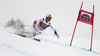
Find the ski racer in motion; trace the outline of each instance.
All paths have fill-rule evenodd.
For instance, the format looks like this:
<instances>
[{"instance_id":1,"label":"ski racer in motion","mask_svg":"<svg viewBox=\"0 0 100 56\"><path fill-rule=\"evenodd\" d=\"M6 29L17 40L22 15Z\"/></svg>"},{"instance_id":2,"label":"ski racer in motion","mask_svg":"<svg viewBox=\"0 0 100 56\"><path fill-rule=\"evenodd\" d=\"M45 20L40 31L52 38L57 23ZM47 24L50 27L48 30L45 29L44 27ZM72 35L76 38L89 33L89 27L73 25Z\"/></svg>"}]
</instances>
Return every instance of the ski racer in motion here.
<instances>
[{"instance_id":1,"label":"ski racer in motion","mask_svg":"<svg viewBox=\"0 0 100 56\"><path fill-rule=\"evenodd\" d=\"M20 31L19 34L22 35L30 34L33 38L34 37L43 33L44 30L49 27L53 30L54 34L58 37L56 38L59 38L59 36L57 32L52 26L50 22L52 18L53 17L49 14L45 17L47 18L38 19L40 20L35 20L33 23L33 29L29 31Z\"/></svg>"}]
</instances>

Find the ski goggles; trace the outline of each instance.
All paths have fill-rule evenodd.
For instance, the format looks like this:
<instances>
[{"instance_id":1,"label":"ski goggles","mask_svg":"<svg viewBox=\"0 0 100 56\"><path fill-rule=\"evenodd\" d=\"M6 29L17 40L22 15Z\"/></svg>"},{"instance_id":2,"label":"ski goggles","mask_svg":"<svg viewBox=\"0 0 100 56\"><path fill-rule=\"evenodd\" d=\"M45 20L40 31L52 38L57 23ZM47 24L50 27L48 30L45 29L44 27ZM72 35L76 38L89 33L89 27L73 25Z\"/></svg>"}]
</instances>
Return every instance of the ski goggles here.
<instances>
[{"instance_id":1,"label":"ski goggles","mask_svg":"<svg viewBox=\"0 0 100 56\"><path fill-rule=\"evenodd\" d=\"M45 19L48 19L50 21L52 19L48 17Z\"/></svg>"}]
</instances>

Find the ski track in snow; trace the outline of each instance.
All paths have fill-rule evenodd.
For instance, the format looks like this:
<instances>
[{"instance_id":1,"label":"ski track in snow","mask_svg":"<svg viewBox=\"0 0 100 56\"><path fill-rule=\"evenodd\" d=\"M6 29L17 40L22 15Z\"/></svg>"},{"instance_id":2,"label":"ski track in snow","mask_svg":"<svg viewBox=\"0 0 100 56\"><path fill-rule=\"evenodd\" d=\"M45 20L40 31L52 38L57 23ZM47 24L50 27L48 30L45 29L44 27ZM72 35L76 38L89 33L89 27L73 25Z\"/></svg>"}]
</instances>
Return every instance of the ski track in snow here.
<instances>
[{"instance_id":1,"label":"ski track in snow","mask_svg":"<svg viewBox=\"0 0 100 56\"><path fill-rule=\"evenodd\" d=\"M7 50L23 55L23 56L35 56L35 53L28 53L28 52L24 52L24 51L22 51L13 46L13 45L7 43L4 43L4 42L0 43L0 47L3 47L6 48ZM67 43L62 41L56 41L56 40L52 40L47 38L36 37L36 38L39 38L40 40L43 41L44 44L46 41L47 43L51 43L56 45L59 45L60 46L70 47L70 45ZM91 53L97 54L97 55L100 55L100 53L96 51L93 50L93 51L90 51L90 50L82 47L73 46L75 45L71 46L71 48L74 48L74 49L84 50L85 52L91 52ZM13 34L14 35L14 34ZM42 43L42 42L41 43Z\"/></svg>"},{"instance_id":2,"label":"ski track in snow","mask_svg":"<svg viewBox=\"0 0 100 56\"><path fill-rule=\"evenodd\" d=\"M30 54L29 54L25 52L18 50L10 45L9 44L1 43L0 46L4 47L8 49L11 49L9 50L20 54L21 54L25 56L35 56Z\"/></svg>"},{"instance_id":3,"label":"ski track in snow","mask_svg":"<svg viewBox=\"0 0 100 56\"><path fill-rule=\"evenodd\" d=\"M41 38L40 39L46 42L53 43L58 45L69 46L70 46L70 45L63 43L57 42L52 40ZM95 54L100 54L100 53L99 53L95 51L91 51L88 49L80 47L72 46L71 47L78 49L80 49L86 51L91 52Z\"/></svg>"},{"instance_id":4,"label":"ski track in snow","mask_svg":"<svg viewBox=\"0 0 100 56\"><path fill-rule=\"evenodd\" d=\"M82 48L83 47L78 47L72 46L73 48L80 49L86 51L91 52L95 54L100 54L100 53L99 53L95 51L90 51L90 49Z\"/></svg>"},{"instance_id":5,"label":"ski track in snow","mask_svg":"<svg viewBox=\"0 0 100 56\"><path fill-rule=\"evenodd\" d=\"M8 49L11 49L9 50L20 54L21 54L25 56L35 56L32 54L30 54L19 50L15 48L9 44L5 43L1 43L0 46L4 47ZM43 38L40 38L41 41L46 41L44 42L52 43L57 45L61 45L69 47L71 46L69 45L68 44L55 41ZM100 53L99 53L95 51L91 51L88 49L80 47L72 46L71 47L71 48L80 49L86 51L91 52L95 54L100 54Z\"/></svg>"}]
</instances>

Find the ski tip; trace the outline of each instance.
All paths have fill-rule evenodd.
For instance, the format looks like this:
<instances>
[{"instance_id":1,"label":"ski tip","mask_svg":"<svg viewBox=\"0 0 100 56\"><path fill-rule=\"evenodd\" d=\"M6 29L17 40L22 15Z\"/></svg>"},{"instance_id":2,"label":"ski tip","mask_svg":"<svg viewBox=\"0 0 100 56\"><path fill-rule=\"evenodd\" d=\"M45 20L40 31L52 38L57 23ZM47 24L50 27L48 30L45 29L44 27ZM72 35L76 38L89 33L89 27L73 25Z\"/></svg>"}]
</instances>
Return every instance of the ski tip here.
<instances>
[{"instance_id":1,"label":"ski tip","mask_svg":"<svg viewBox=\"0 0 100 56\"><path fill-rule=\"evenodd\" d=\"M35 38L33 39L37 41L40 42L40 39L38 39Z\"/></svg>"},{"instance_id":2,"label":"ski tip","mask_svg":"<svg viewBox=\"0 0 100 56\"><path fill-rule=\"evenodd\" d=\"M18 33L14 33L16 34L25 38L26 38L26 35L22 35Z\"/></svg>"}]
</instances>

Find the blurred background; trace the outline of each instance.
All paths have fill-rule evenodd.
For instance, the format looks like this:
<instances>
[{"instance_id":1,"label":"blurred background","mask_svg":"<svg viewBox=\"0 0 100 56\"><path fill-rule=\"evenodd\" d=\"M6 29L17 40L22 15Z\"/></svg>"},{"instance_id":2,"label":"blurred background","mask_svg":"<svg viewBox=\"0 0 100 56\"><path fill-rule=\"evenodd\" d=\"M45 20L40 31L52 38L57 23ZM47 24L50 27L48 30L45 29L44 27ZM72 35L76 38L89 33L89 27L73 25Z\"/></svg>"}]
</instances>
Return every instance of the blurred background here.
<instances>
[{"instance_id":1,"label":"blurred background","mask_svg":"<svg viewBox=\"0 0 100 56\"><path fill-rule=\"evenodd\" d=\"M99 8L100 3L99 3L100 1L98 0L0 0L0 25L6 25L10 19L11 21L12 17L14 20L18 19L22 21L24 23L22 24L28 25L32 25L34 21L35 20L43 18L45 18L47 14L51 14L52 16L51 25L52 23L52 25L57 31L60 36L63 36L67 38L70 37L71 39L75 25L78 15L79 10L82 2L83 2L83 6L82 9L87 11L92 12L93 10L93 5L95 5L94 18L94 31L93 38L96 39L100 39L100 25L99 27L100 22L98 21L100 21L99 17L100 7ZM78 22L78 24L76 29L75 36L73 37L86 38L91 38L91 34L92 26L87 24L81 23L83 22ZM53 31L49 28L45 30L43 34L46 35L53 35Z\"/></svg>"}]
</instances>

